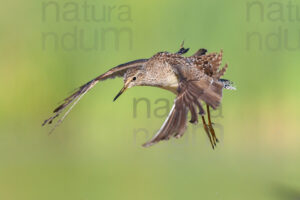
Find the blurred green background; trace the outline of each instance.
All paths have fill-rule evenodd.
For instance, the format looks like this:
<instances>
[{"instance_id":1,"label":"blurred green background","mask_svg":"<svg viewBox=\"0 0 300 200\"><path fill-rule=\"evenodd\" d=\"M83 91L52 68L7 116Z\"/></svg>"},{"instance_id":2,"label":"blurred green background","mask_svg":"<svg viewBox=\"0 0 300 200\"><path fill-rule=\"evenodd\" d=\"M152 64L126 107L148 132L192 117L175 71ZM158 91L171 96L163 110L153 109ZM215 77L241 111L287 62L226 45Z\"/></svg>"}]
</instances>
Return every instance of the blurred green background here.
<instances>
[{"instance_id":1,"label":"blurred green background","mask_svg":"<svg viewBox=\"0 0 300 200\"><path fill-rule=\"evenodd\" d=\"M300 49L299 20L290 18L297 15L296 11L289 10L287 1L245 1L222 1L212 0L190 1L129 1L125 0L103 1L2 1L0 11L0 91L0 199L7 200L73 199L84 200L107 199L280 199L300 199L299 146L300 82L298 76L300 72ZM172 104L175 95L157 88L139 87L129 90L113 103L112 99L123 85L122 79L109 80L98 85L85 96L64 122L52 135L48 136L49 127L42 129L41 124L64 97L77 87L118 64L140 58L147 58L159 51L176 52L183 39L186 47L191 47L190 55L199 48L206 48L211 52L224 50L224 61L230 64L225 76L237 85L238 91L224 91L223 105L214 119L221 142L216 150L212 150L204 132L200 125L195 133L189 134L193 126L189 125L188 133L179 140L175 139L147 148L140 147L162 124L165 119L154 114L162 104L155 101L162 98ZM148 119L145 103L138 104L136 118L133 109L134 98L147 98L151 114ZM87 50L79 44L87 46L98 44L98 48ZM73 34L77 31L76 46L69 33ZM91 19L93 6L97 20ZM296 7L300 7L299 1L290 1ZM114 31L121 31L120 35L115 38ZM52 33L45 41L43 34ZM136 132L139 128L149 133Z\"/></svg>"}]
</instances>

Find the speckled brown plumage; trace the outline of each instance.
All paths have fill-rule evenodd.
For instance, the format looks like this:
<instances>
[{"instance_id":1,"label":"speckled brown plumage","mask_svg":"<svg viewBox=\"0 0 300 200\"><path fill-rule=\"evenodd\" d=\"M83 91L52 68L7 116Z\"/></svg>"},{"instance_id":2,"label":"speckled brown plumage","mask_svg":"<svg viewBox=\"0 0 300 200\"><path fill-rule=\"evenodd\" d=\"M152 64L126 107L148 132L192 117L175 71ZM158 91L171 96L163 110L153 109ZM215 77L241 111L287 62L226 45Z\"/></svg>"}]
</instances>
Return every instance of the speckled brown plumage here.
<instances>
[{"instance_id":1,"label":"speckled brown plumage","mask_svg":"<svg viewBox=\"0 0 300 200\"><path fill-rule=\"evenodd\" d=\"M148 59L141 59L126 63L113 68L80 87L76 92L69 97L65 99L64 103L54 110L54 116L44 121L43 125L52 123L52 121L62 113L66 107L71 106L56 124L51 131L60 124L73 107L85 93L89 91L95 84L108 78L123 77L124 81L124 86L115 98L115 100L128 88L135 86L150 86L162 88L172 92L177 95L169 115L161 128L154 137L142 146L148 147L162 140L167 140L173 137L178 138L184 135L187 122L188 112L192 113L190 122L194 124L198 123L198 112L201 117L204 128L213 148L218 140L215 133L210 117L209 107L215 109L220 105L222 98L222 92L223 88L228 89L234 89L230 81L224 79L220 79L224 74L228 66L226 65L220 69L223 54L223 50L218 53L212 53L206 54L207 49L200 49L191 56L185 58L184 54L190 49L184 49L183 44L177 53L160 52ZM206 103L207 113L206 113L202 103ZM208 125L204 117L207 114Z\"/></svg>"}]
</instances>

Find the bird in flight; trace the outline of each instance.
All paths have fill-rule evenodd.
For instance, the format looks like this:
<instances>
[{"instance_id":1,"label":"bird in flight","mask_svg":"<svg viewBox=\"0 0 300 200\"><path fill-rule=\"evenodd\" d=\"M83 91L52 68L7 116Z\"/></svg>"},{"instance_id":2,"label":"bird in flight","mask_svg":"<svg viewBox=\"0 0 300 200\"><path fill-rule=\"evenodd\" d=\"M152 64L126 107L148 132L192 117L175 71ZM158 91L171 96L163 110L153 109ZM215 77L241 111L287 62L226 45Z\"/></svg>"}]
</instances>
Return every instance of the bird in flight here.
<instances>
[{"instance_id":1,"label":"bird in flight","mask_svg":"<svg viewBox=\"0 0 300 200\"><path fill-rule=\"evenodd\" d=\"M69 108L57 122L51 130L50 133L60 124L83 96L99 82L110 78L123 77L124 83L123 87L113 100L114 101L127 89L136 86L151 86L161 88L170 91L176 95L174 103L168 116L162 126L153 138L149 141L142 145L148 147L161 141L170 139L171 137L180 138L184 133L186 129L189 111L191 115L190 123L194 124L198 124L198 113L201 117L204 129L208 137L213 149L214 149L218 141L211 121L210 112L210 107L216 110L222 101L222 89L235 89L231 81L221 78L227 70L227 63L220 69L223 53L222 49L219 53L207 53L207 49L200 49L191 56L187 57L183 55L188 52L190 48L184 48L182 43L181 47L176 53L164 52L160 52L148 59L140 59L116 66L92 80L78 88L75 93L65 99L63 103L54 110L54 115L48 119L44 121L43 125L52 123L54 119L58 117L68 106ZM206 103L206 111L202 104ZM207 123L204 116L207 115Z\"/></svg>"}]
</instances>

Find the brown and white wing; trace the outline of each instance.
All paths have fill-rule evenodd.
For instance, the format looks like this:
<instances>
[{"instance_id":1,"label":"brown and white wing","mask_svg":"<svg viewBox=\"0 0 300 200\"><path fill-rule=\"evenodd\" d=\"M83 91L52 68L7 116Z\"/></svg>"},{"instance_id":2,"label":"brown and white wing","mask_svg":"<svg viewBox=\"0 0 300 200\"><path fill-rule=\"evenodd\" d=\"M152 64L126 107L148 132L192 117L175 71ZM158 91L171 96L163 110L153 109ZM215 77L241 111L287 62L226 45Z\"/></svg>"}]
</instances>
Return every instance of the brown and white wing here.
<instances>
[{"instance_id":1,"label":"brown and white wing","mask_svg":"<svg viewBox=\"0 0 300 200\"><path fill-rule=\"evenodd\" d=\"M191 113L191 118L189 122L194 123L198 123L198 113L204 116L205 112L200 102L203 101L210 105L211 107L216 108L220 103L222 96L222 84L217 82L211 82L212 78L208 77L204 77L203 79L195 81L186 81L184 80L179 83L178 94L176 98L173 106L167 118L162 126L155 136L149 141L142 146L148 147L162 140L167 140L173 137L180 138L184 133L186 128L188 111Z\"/></svg>"},{"instance_id":2,"label":"brown and white wing","mask_svg":"<svg viewBox=\"0 0 300 200\"><path fill-rule=\"evenodd\" d=\"M100 81L107 80L105 79L111 78L120 77L124 75L128 68L136 68L141 67L144 63L148 61L148 59L138 59L140 60L135 60L130 62L119 65L111 69L105 73L97 77L78 88L74 93L65 99L64 98L64 102L53 111L54 115L46 120L44 121L43 126L46 124L51 124L55 118L56 118L62 113L65 108L71 104L73 104L71 106L66 112L63 116L56 124L50 132L51 133L63 120L71 110L84 95Z\"/></svg>"}]
</instances>

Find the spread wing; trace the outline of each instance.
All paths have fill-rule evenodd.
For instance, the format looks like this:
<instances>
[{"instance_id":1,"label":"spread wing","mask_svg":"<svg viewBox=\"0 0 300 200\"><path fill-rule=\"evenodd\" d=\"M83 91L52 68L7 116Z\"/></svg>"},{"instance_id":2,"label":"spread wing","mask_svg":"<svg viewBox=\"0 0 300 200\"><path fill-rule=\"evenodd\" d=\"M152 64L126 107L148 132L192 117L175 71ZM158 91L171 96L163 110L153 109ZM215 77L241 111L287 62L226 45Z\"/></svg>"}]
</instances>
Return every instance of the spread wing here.
<instances>
[{"instance_id":1,"label":"spread wing","mask_svg":"<svg viewBox=\"0 0 300 200\"><path fill-rule=\"evenodd\" d=\"M127 70L127 69L140 67L149 59L141 59L137 60L122 64L115 67L111 69L105 73L88 82L80 87L71 95L64 100L64 102L53 111L53 116L48 119L44 121L43 126L46 124L51 124L55 118L56 118L63 112L65 108L71 105L70 107L57 123L55 125L50 132L50 133L61 123L71 110L85 94L99 82L107 79L110 78L120 77L124 75Z\"/></svg>"},{"instance_id":2,"label":"spread wing","mask_svg":"<svg viewBox=\"0 0 300 200\"><path fill-rule=\"evenodd\" d=\"M201 101L205 102L212 107L215 108L219 105L222 97L222 91L223 85L216 81L212 81L213 79L205 75L202 79L198 80L190 80L192 81L183 80L179 83L178 94L176 98L173 106L167 118L162 126L155 136L148 142L142 146L146 147L150 146L162 140L167 140L173 137L177 138L181 137L184 133L186 128L188 111L191 113L191 123L198 123L198 113L202 115L206 114L202 106Z\"/></svg>"}]
</instances>

